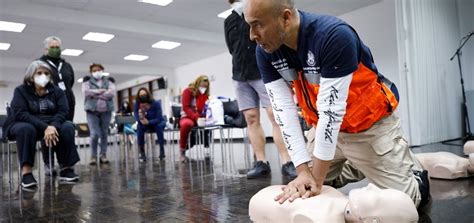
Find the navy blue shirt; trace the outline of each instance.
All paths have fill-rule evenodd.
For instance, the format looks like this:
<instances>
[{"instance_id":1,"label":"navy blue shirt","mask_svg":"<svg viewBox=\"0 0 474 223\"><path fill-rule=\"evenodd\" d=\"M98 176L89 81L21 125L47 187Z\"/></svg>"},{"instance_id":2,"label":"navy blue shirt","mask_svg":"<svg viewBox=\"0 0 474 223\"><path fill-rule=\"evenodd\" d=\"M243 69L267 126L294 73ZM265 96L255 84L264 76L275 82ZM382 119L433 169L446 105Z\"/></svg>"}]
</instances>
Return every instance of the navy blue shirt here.
<instances>
[{"instance_id":1,"label":"navy blue shirt","mask_svg":"<svg viewBox=\"0 0 474 223\"><path fill-rule=\"evenodd\" d=\"M161 101L159 100L154 100L154 101L150 103L150 108L146 111L145 117L149 122L150 125L160 125L164 126L166 124L166 120L163 117L162 112ZM134 109L134 116L138 123L138 125L142 125L139 118L139 114L138 109L139 111L140 106L138 102L135 102Z\"/></svg>"},{"instance_id":2,"label":"navy blue shirt","mask_svg":"<svg viewBox=\"0 0 474 223\"><path fill-rule=\"evenodd\" d=\"M288 81L297 80L297 71L303 71L305 77L310 83L319 84L320 77L329 78L333 78L342 77L350 74L357 70L360 62L377 74L377 69L373 61L369 48L364 45L360 40L355 30L342 20L332 16L320 15L299 11L300 19L300 26L298 35L297 52L284 44L277 50L271 54L266 53L259 45L256 50L257 63L261 73L264 83L268 83L283 78Z\"/></svg>"}]
</instances>

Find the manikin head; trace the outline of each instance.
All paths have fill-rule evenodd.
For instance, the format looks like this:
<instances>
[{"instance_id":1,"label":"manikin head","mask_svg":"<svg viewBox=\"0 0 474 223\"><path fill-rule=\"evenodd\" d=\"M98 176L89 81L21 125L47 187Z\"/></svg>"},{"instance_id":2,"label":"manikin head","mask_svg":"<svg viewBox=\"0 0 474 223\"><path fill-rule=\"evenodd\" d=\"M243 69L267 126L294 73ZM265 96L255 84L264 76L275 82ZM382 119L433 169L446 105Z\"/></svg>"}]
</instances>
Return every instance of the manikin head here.
<instances>
[{"instance_id":1,"label":"manikin head","mask_svg":"<svg viewBox=\"0 0 474 223\"><path fill-rule=\"evenodd\" d=\"M474 154L474 140L470 140L472 141L467 141L464 146L464 154L467 155Z\"/></svg>"},{"instance_id":2,"label":"manikin head","mask_svg":"<svg viewBox=\"0 0 474 223\"><path fill-rule=\"evenodd\" d=\"M366 188L354 189L349 192L349 202L346 207L344 213L347 222L360 222L381 223L385 223L418 222L418 214L415 205L408 195L400 191L392 189L381 189L370 183Z\"/></svg>"}]
</instances>

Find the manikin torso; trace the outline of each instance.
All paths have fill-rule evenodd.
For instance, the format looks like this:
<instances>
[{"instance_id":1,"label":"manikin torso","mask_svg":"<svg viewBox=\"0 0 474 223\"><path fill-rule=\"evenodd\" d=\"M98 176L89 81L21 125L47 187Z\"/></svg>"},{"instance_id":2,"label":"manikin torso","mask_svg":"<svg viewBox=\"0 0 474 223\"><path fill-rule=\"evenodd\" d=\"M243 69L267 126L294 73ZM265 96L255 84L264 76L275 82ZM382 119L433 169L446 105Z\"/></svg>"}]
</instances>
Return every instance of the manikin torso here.
<instances>
[{"instance_id":1,"label":"manikin torso","mask_svg":"<svg viewBox=\"0 0 474 223\"><path fill-rule=\"evenodd\" d=\"M416 154L417 159L419 160L425 170L429 172L430 177L434 178L445 179L450 179L463 178L471 176L474 174L474 154L471 154L470 159L464 158L448 152L436 152L434 153L424 153Z\"/></svg>"},{"instance_id":2,"label":"manikin torso","mask_svg":"<svg viewBox=\"0 0 474 223\"><path fill-rule=\"evenodd\" d=\"M352 190L348 197L332 187L327 186L323 186L322 190L320 195L306 199L297 199L291 203L288 201L280 205L278 202L274 201L274 197L281 193L281 186L270 186L261 190L250 199L249 210L249 215L252 221L257 222L269 222L273 223L282 222L332 222L336 223L341 222L359 222L363 221L391 223L418 222L418 215L415 206L410 198L402 192L391 189L386 189L382 190L371 184L370 184L366 187Z\"/></svg>"}]
</instances>

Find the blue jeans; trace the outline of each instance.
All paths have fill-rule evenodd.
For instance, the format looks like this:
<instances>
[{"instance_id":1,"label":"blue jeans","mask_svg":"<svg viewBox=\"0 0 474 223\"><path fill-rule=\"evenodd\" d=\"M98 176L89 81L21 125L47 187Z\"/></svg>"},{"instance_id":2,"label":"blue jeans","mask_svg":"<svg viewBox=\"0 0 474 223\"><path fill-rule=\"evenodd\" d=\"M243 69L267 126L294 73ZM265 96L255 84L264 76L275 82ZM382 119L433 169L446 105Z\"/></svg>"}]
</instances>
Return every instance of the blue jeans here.
<instances>
[{"instance_id":1,"label":"blue jeans","mask_svg":"<svg viewBox=\"0 0 474 223\"><path fill-rule=\"evenodd\" d=\"M108 134L108 130L111 118L111 112L93 112L87 111L87 119L90 132L90 145L92 150L91 157L95 157L97 153L98 141L100 137L100 155L106 155L108 142L107 140Z\"/></svg>"}]
</instances>

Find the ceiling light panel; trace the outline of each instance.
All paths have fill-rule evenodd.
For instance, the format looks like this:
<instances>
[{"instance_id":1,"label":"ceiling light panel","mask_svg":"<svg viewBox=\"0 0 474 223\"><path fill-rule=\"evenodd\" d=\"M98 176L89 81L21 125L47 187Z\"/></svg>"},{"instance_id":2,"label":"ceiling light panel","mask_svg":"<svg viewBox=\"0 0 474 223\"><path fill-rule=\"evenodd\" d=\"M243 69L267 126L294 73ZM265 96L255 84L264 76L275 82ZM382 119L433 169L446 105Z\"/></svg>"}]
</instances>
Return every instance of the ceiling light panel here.
<instances>
[{"instance_id":1,"label":"ceiling light panel","mask_svg":"<svg viewBox=\"0 0 474 223\"><path fill-rule=\"evenodd\" d=\"M218 14L217 16L221 18L225 19L231 14L233 9L231 9L233 8L229 9L225 11Z\"/></svg>"},{"instance_id":2,"label":"ceiling light panel","mask_svg":"<svg viewBox=\"0 0 474 223\"><path fill-rule=\"evenodd\" d=\"M138 2L147 3L161 6L165 6L173 2L173 0L138 0Z\"/></svg>"},{"instance_id":3,"label":"ceiling light panel","mask_svg":"<svg viewBox=\"0 0 474 223\"><path fill-rule=\"evenodd\" d=\"M62 51L61 55L72 56L77 56L81 55L84 51L83 50L75 49L66 49Z\"/></svg>"},{"instance_id":4,"label":"ceiling light panel","mask_svg":"<svg viewBox=\"0 0 474 223\"><path fill-rule=\"evenodd\" d=\"M113 34L100 33L96 32L88 32L82 39L84 40L100 42L104 42L104 43L109 41L115 37Z\"/></svg>"},{"instance_id":5,"label":"ceiling light panel","mask_svg":"<svg viewBox=\"0 0 474 223\"><path fill-rule=\"evenodd\" d=\"M125 57L124 56L124 60L137 61L143 61L148 59L150 57L145 55L129 54L131 55L129 55Z\"/></svg>"},{"instance_id":6,"label":"ceiling light panel","mask_svg":"<svg viewBox=\"0 0 474 223\"><path fill-rule=\"evenodd\" d=\"M4 43L0 42L0 50L8 50L10 48L11 44L9 43Z\"/></svg>"},{"instance_id":7,"label":"ceiling light panel","mask_svg":"<svg viewBox=\"0 0 474 223\"><path fill-rule=\"evenodd\" d=\"M175 48L181 45L182 44L178 42L168 41L162 40L152 45L153 48L165 49L170 50Z\"/></svg>"},{"instance_id":8,"label":"ceiling light panel","mask_svg":"<svg viewBox=\"0 0 474 223\"><path fill-rule=\"evenodd\" d=\"M20 32L22 32L26 26L26 24L20 23L11 22L5 21L0 21L0 31Z\"/></svg>"}]
</instances>

